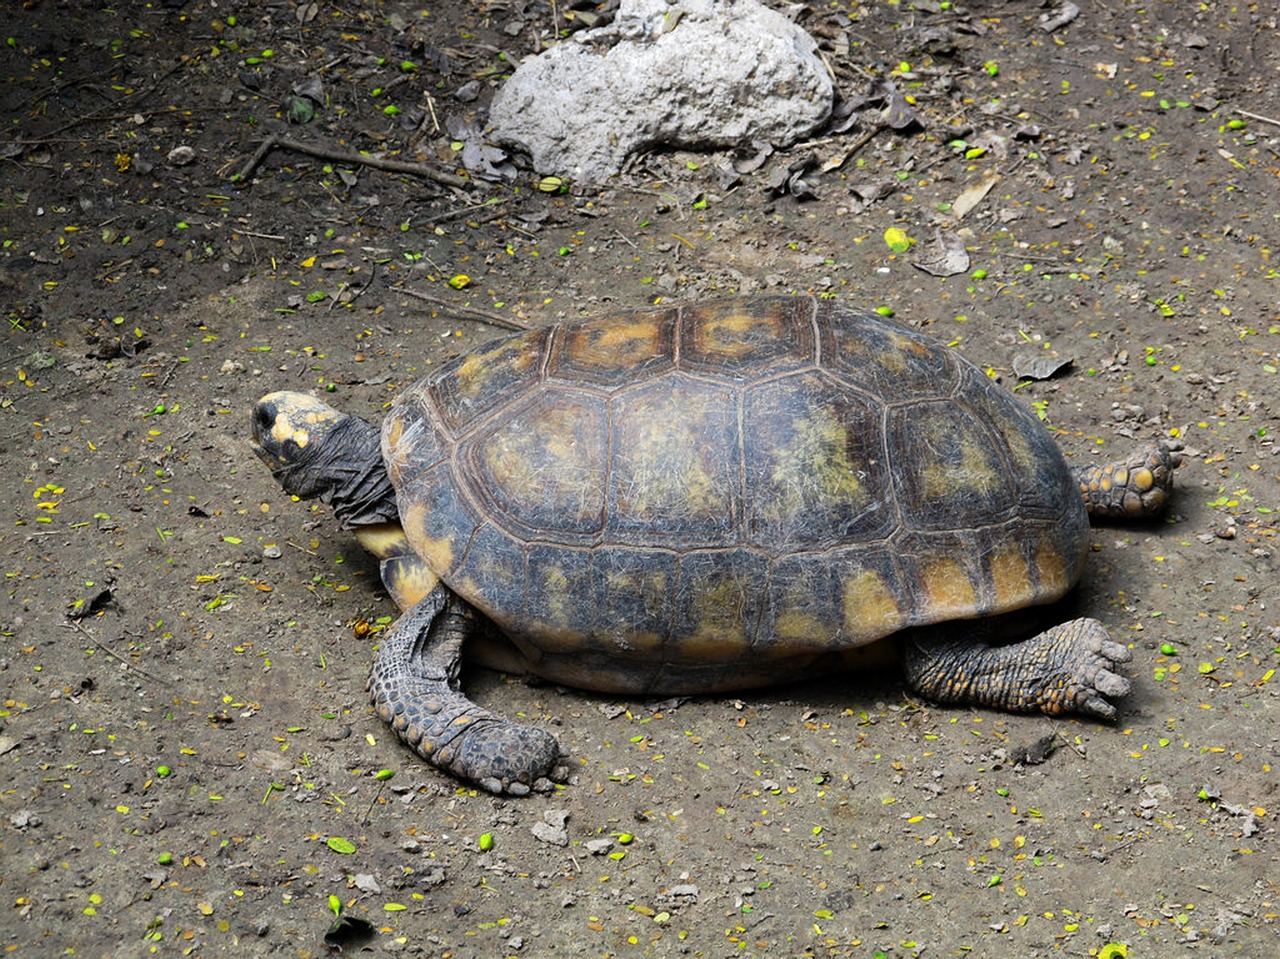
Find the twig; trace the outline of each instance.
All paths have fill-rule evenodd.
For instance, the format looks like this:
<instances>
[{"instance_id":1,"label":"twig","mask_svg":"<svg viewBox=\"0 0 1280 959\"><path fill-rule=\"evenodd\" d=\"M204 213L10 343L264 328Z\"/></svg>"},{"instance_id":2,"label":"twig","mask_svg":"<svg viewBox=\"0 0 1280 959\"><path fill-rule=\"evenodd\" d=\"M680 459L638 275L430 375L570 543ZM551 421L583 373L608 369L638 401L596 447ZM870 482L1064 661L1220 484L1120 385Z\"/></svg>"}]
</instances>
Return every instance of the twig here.
<instances>
[{"instance_id":1,"label":"twig","mask_svg":"<svg viewBox=\"0 0 1280 959\"><path fill-rule=\"evenodd\" d=\"M446 186L462 189L473 185L472 181L447 173L435 170L424 164L374 157L350 151L340 150L296 140L278 135L272 135L262 143L240 171L232 177L232 182L243 183L249 178L268 152L276 148L286 149L317 158L345 164L368 166L385 171L403 173L422 177Z\"/></svg>"},{"instance_id":2,"label":"twig","mask_svg":"<svg viewBox=\"0 0 1280 959\"><path fill-rule=\"evenodd\" d=\"M830 158L823 163L820 168L823 173L840 168L854 156L859 150L873 139L878 134L887 128L887 123L876 123L851 142L844 151L842 155Z\"/></svg>"},{"instance_id":3,"label":"twig","mask_svg":"<svg viewBox=\"0 0 1280 959\"><path fill-rule=\"evenodd\" d=\"M344 292L353 291L342 305L350 305L367 292L376 280L376 271L371 273L368 280L362 285L358 286L344 282L340 286L338 293L330 299L328 309L332 311L338 303Z\"/></svg>"},{"instance_id":4,"label":"twig","mask_svg":"<svg viewBox=\"0 0 1280 959\"><path fill-rule=\"evenodd\" d=\"M1085 758L1085 751L1061 730L1055 727L1053 731L1057 737L1071 749L1081 758Z\"/></svg>"},{"instance_id":5,"label":"twig","mask_svg":"<svg viewBox=\"0 0 1280 959\"><path fill-rule=\"evenodd\" d=\"M77 630L98 649L119 662L128 669L136 672L150 680L172 686L171 682L149 673L129 660L122 657L95 638L84 628L79 620L72 620L68 623L60 624L65 628Z\"/></svg>"},{"instance_id":6,"label":"twig","mask_svg":"<svg viewBox=\"0 0 1280 959\"><path fill-rule=\"evenodd\" d=\"M119 272L133 263L133 258L128 258L118 263L110 265L103 271L97 275L96 279L102 281L114 274Z\"/></svg>"},{"instance_id":7,"label":"twig","mask_svg":"<svg viewBox=\"0 0 1280 959\"><path fill-rule=\"evenodd\" d=\"M531 328L528 325L509 317L472 307L465 306L440 297L403 287L394 287L397 291L418 299L435 304L450 312L458 313L471 319L505 329L516 331L525 331Z\"/></svg>"},{"instance_id":8,"label":"twig","mask_svg":"<svg viewBox=\"0 0 1280 959\"><path fill-rule=\"evenodd\" d=\"M175 359L158 384L158 389L164 389L167 385L169 381L182 363L184 359Z\"/></svg>"},{"instance_id":9,"label":"twig","mask_svg":"<svg viewBox=\"0 0 1280 959\"><path fill-rule=\"evenodd\" d=\"M1234 112L1246 117L1275 126L1280 127L1280 120L1278 120L1237 108Z\"/></svg>"}]
</instances>

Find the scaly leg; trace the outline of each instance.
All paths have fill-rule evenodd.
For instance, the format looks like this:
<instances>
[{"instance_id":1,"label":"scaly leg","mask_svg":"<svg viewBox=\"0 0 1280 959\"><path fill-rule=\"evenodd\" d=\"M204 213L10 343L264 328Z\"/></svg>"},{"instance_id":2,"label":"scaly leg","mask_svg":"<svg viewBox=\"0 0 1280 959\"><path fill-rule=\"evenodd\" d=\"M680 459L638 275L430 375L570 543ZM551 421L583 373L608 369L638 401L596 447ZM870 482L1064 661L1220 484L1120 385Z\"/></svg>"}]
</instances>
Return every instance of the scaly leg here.
<instances>
[{"instance_id":1,"label":"scaly leg","mask_svg":"<svg viewBox=\"0 0 1280 959\"><path fill-rule=\"evenodd\" d=\"M507 721L475 704L457 689L462 643L475 626L475 611L440 584L394 624L380 643L367 683L378 715L395 729L401 738L431 764L496 794L526 795L540 780L563 777L557 767L561 753L556 739L544 730Z\"/></svg>"}]
</instances>

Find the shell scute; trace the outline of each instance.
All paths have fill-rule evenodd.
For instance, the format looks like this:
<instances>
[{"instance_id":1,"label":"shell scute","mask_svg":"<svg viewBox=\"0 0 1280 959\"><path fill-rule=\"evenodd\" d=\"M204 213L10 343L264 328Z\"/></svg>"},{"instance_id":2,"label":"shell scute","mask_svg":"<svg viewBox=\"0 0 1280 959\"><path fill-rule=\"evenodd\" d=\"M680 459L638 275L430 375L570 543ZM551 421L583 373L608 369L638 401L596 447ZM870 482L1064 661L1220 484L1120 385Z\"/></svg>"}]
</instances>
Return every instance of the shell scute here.
<instances>
[{"instance_id":1,"label":"shell scute","mask_svg":"<svg viewBox=\"0 0 1280 959\"><path fill-rule=\"evenodd\" d=\"M566 324L557 330L553 340L547 366L547 376L551 379L575 385L592 385L607 391L634 384L638 378L657 375L675 368L675 341L678 310L665 310L641 315L615 316Z\"/></svg>"},{"instance_id":2,"label":"shell scute","mask_svg":"<svg viewBox=\"0 0 1280 959\"><path fill-rule=\"evenodd\" d=\"M719 301L686 307L681 315L679 364L682 369L719 375L740 380L815 364L816 352L812 301L794 297L773 297L754 300Z\"/></svg>"}]
</instances>

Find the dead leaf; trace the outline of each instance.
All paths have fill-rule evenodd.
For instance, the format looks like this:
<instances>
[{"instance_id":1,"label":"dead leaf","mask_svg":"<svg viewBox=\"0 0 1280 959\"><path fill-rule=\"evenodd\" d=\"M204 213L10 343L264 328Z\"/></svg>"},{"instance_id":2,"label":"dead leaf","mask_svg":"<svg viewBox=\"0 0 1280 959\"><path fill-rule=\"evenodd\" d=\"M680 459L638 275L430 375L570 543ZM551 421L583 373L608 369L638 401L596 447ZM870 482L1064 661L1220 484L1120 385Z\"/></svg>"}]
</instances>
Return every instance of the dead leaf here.
<instances>
[{"instance_id":1,"label":"dead leaf","mask_svg":"<svg viewBox=\"0 0 1280 959\"><path fill-rule=\"evenodd\" d=\"M1045 380L1050 378L1073 363L1073 357L1063 357L1043 351L1039 351L1035 353L1018 353L1013 360L1013 369L1018 379Z\"/></svg>"},{"instance_id":2,"label":"dead leaf","mask_svg":"<svg viewBox=\"0 0 1280 959\"><path fill-rule=\"evenodd\" d=\"M962 191L953 202L951 206L951 212L957 221L962 219L985 199L987 195L1001 179L1001 175L992 171L987 171Z\"/></svg>"},{"instance_id":3,"label":"dead leaf","mask_svg":"<svg viewBox=\"0 0 1280 959\"><path fill-rule=\"evenodd\" d=\"M912 265L932 275L944 277L965 273L969 269L970 259L962 238L954 232L938 229L935 233L935 241L922 257L912 261Z\"/></svg>"},{"instance_id":4,"label":"dead leaf","mask_svg":"<svg viewBox=\"0 0 1280 959\"><path fill-rule=\"evenodd\" d=\"M761 168L774 151L773 145L767 141L759 140L752 140L751 145L751 154L744 151L736 152L732 161L734 169L741 174L747 174Z\"/></svg>"}]
</instances>

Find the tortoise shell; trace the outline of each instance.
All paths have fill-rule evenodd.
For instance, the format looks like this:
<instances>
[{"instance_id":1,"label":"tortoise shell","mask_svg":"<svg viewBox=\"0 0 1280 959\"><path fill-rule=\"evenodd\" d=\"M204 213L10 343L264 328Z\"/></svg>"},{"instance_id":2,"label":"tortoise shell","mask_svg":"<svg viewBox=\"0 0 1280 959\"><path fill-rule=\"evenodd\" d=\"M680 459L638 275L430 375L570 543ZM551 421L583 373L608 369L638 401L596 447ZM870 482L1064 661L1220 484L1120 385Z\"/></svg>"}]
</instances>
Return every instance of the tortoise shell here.
<instances>
[{"instance_id":1,"label":"tortoise shell","mask_svg":"<svg viewBox=\"0 0 1280 959\"><path fill-rule=\"evenodd\" d=\"M604 317L521 333L460 357L398 397L383 427L383 449L406 532L415 550L452 589L484 612L514 643L532 670L558 682L608 691L705 691L775 682L838 666L850 651L908 627L996 614L1059 598L1075 583L1083 564L1089 525L1078 487L1045 427L969 361L927 336L872 313L804 297L755 297Z\"/></svg>"}]
</instances>

